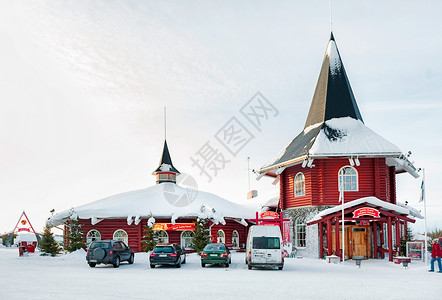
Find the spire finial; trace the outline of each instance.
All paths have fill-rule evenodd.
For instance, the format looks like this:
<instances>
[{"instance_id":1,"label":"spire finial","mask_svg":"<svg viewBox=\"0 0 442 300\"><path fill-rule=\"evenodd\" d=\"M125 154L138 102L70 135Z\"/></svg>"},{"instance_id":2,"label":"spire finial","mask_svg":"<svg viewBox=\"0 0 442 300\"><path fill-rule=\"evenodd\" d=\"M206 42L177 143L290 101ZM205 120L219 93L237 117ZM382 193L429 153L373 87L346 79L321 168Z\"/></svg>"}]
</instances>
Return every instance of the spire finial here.
<instances>
[{"instance_id":1,"label":"spire finial","mask_svg":"<svg viewBox=\"0 0 442 300\"><path fill-rule=\"evenodd\" d=\"M167 124L166 117L166 105L164 108L164 131L165 141L166 139L166 122Z\"/></svg>"},{"instance_id":2,"label":"spire finial","mask_svg":"<svg viewBox=\"0 0 442 300\"><path fill-rule=\"evenodd\" d=\"M332 0L329 1L330 17L330 30L332 33L333 29L332 14Z\"/></svg>"}]
</instances>

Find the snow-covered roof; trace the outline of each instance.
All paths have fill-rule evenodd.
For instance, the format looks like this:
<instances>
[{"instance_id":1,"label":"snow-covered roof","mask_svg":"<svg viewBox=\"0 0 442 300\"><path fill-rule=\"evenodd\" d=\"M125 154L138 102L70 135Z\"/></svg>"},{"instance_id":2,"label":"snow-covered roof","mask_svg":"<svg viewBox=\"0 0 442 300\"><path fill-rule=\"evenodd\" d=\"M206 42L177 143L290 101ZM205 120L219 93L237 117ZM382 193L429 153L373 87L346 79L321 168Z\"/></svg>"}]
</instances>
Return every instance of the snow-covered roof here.
<instances>
[{"instance_id":1,"label":"snow-covered roof","mask_svg":"<svg viewBox=\"0 0 442 300\"><path fill-rule=\"evenodd\" d=\"M279 200L279 191L280 193L279 187L263 193L262 194L258 192L258 196L254 198L248 199L244 204L251 207L253 209L257 210L261 212L268 210L268 208L273 208L278 206Z\"/></svg>"},{"instance_id":2,"label":"snow-covered roof","mask_svg":"<svg viewBox=\"0 0 442 300\"><path fill-rule=\"evenodd\" d=\"M225 223L224 218L245 219L254 218L256 211L256 207L234 203L213 194L206 192L187 189L172 183L165 182L143 189L131 191L115 195L67 210L56 214L49 219L48 224L52 226L62 225L72 214L72 218L91 219L92 224L96 224L104 219L126 219L129 225L133 223L138 224L141 219L146 219L151 215L155 218L171 218L173 224L177 218L196 217L206 217L216 222Z\"/></svg>"},{"instance_id":3,"label":"snow-covered roof","mask_svg":"<svg viewBox=\"0 0 442 300\"><path fill-rule=\"evenodd\" d=\"M409 208L401 206L386 202L381 200L376 197L365 197L358 199L345 203L342 205L335 206L324 210L317 214L310 220L306 223L309 223L320 220L323 217L342 210L342 208L346 209L352 207L362 204L366 204L367 206L376 207L382 208L383 210L393 212L397 214L404 215L409 215L420 218L424 218L422 216L414 215L411 213Z\"/></svg>"}]
</instances>

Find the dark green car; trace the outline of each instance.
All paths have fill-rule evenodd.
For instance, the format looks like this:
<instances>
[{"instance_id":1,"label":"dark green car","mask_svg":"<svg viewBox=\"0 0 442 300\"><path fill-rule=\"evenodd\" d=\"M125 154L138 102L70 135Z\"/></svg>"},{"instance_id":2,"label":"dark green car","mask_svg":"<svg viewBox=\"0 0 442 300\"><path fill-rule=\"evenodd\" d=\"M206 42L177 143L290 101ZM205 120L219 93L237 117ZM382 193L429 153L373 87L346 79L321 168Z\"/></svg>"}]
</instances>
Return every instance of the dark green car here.
<instances>
[{"instance_id":1,"label":"dark green car","mask_svg":"<svg viewBox=\"0 0 442 300\"><path fill-rule=\"evenodd\" d=\"M201 266L204 267L208 264L220 264L226 266L224 267L229 267L229 264L231 264L231 254L227 246L221 243L212 243L214 244L209 244L206 246L201 254Z\"/></svg>"}]
</instances>

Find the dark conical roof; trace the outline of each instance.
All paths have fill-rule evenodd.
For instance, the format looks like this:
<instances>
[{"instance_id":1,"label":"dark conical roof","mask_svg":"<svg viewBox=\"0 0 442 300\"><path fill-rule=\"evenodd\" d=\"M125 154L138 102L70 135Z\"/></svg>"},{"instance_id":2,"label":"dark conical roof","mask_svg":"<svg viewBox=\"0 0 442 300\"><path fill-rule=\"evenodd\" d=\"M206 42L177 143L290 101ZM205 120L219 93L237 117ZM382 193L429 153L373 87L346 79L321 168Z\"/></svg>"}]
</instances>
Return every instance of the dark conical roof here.
<instances>
[{"instance_id":1,"label":"dark conical roof","mask_svg":"<svg viewBox=\"0 0 442 300\"><path fill-rule=\"evenodd\" d=\"M162 156L162 158L159 164L159 167L152 173L154 174L160 172L173 172L179 174L181 173L173 166L171 158L169 152L167 144L167 143L166 139L164 142L164 146Z\"/></svg>"},{"instance_id":2,"label":"dark conical roof","mask_svg":"<svg viewBox=\"0 0 442 300\"><path fill-rule=\"evenodd\" d=\"M349 117L363 121L353 93L342 61L334 38L332 32L330 38L323 62L308 116L304 128L315 124L324 122L334 118Z\"/></svg>"}]
</instances>

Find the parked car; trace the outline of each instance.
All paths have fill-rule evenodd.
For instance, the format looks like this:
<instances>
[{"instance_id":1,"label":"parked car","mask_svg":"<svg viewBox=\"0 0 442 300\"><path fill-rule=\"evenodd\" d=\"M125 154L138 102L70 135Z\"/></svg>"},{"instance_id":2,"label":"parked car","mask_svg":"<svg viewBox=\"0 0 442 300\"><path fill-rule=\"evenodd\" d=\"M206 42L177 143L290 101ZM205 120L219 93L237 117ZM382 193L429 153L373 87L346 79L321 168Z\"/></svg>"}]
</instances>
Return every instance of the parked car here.
<instances>
[{"instance_id":1,"label":"parked car","mask_svg":"<svg viewBox=\"0 0 442 300\"><path fill-rule=\"evenodd\" d=\"M248 269L252 269L254 267L268 267L275 266L282 270L283 268L284 262L281 231L279 226L265 225L255 225L250 227L247 239L246 250L246 264L248 265Z\"/></svg>"},{"instance_id":2,"label":"parked car","mask_svg":"<svg viewBox=\"0 0 442 300\"><path fill-rule=\"evenodd\" d=\"M230 251L226 245L221 243L214 243L206 245L206 246L201 254L201 266L204 267L208 264L220 264L226 266L224 267L229 267L229 264L231 264L231 255Z\"/></svg>"},{"instance_id":3,"label":"parked car","mask_svg":"<svg viewBox=\"0 0 442 300\"><path fill-rule=\"evenodd\" d=\"M134 263L134 253L124 242L117 240L101 240L99 241L95 241L91 243L87 251L86 259L90 267L94 267L98 264L112 264L114 268L118 268L120 266L120 262L124 261L128 261L129 265Z\"/></svg>"},{"instance_id":4,"label":"parked car","mask_svg":"<svg viewBox=\"0 0 442 300\"><path fill-rule=\"evenodd\" d=\"M176 244L157 244L154 249L150 255L150 267L154 269L156 265L173 265L180 269L181 265L186 263L186 254L184 250L180 246Z\"/></svg>"}]
</instances>

